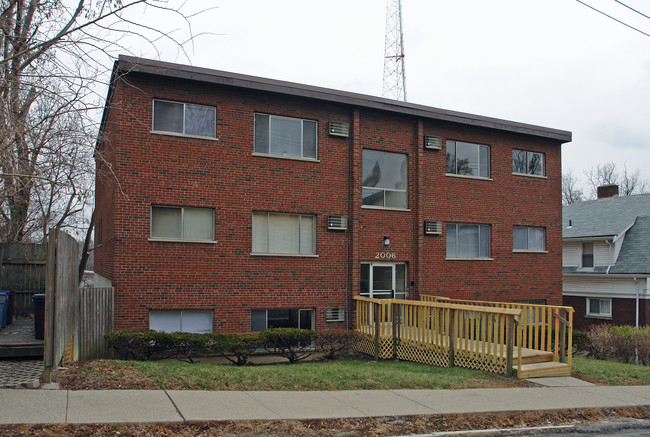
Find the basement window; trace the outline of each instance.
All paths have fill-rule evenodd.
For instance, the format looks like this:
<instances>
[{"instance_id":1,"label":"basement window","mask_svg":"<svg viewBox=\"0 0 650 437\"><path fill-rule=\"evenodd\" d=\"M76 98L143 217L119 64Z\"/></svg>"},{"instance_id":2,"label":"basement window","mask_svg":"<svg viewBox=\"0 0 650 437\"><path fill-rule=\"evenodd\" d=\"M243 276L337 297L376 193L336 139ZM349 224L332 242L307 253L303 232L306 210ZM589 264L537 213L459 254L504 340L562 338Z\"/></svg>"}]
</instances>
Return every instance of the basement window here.
<instances>
[{"instance_id":1,"label":"basement window","mask_svg":"<svg viewBox=\"0 0 650 437\"><path fill-rule=\"evenodd\" d=\"M158 311L154 310L149 312L149 329L164 332L212 333L213 321L213 311L209 310L176 310L168 311L164 310Z\"/></svg>"}]
</instances>

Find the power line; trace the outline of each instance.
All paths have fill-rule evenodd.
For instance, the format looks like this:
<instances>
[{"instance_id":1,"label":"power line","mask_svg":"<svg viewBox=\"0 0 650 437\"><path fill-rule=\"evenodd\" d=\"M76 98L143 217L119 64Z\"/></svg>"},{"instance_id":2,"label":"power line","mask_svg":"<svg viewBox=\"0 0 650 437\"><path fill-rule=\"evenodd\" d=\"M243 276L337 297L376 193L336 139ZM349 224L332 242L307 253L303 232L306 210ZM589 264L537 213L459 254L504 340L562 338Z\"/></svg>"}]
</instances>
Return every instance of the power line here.
<instances>
[{"instance_id":1,"label":"power line","mask_svg":"<svg viewBox=\"0 0 650 437\"><path fill-rule=\"evenodd\" d=\"M650 16L647 15L633 8L618 0L613 0L625 7L629 9L646 18L650 19Z\"/></svg>"},{"instance_id":2,"label":"power line","mask_svg":"<svg viewBox=\"0 0 650 437\"><path fill-rule=\"evenodd\" d=\"M619 23L644 35L650 37L650 34L647 33L624 22L611 16L588 4L580 0L576 0L576 1L605 16Z\"/></svg>"}]
</instances>

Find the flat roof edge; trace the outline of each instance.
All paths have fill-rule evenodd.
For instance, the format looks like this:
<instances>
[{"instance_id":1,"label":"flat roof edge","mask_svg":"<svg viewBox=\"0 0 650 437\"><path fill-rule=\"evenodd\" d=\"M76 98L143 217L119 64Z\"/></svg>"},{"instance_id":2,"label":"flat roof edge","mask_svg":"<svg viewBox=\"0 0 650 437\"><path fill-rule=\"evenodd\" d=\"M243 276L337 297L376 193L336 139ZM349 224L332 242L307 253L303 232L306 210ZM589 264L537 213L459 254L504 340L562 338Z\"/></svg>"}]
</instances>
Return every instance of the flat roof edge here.
<instances>
[{"instance_id":1,"label":"flat roof edge","mask_svg":"<svg viewBox=\"0 0 650 437\"><path fill-rule=\"evenodd\" d=\"M572 133L568 131L533 125L437 108L362 94L325 88L210 69L128 56L119 55L118 70L123 73L136 72L216 84L289 95L398 113L419 117L499 130L552 139L563 143L572 141Z\"/></svg>"}]
</instances>

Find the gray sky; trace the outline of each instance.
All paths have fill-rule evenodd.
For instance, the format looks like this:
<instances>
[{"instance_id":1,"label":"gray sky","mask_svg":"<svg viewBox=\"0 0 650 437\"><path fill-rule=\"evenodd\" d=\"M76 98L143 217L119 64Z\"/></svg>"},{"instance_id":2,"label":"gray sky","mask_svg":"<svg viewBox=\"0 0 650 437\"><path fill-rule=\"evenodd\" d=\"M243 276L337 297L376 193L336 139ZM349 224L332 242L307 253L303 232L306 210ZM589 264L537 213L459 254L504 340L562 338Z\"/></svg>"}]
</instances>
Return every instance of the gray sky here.
<instances>
[{"instance_id":1,"label":"gray sky","mask_svg":"<svg viewBox=\"0 0 650 437\"><path fill-rule=\"evenodd\" d=\"M407 92L409 102L573 131L573 142L563 145L563 171L571 169L585 185L584 170L612 160L621 169L626 162L629 170L640 169L643 179L650 180L650 38L604 16L573 0L402 0ZM177 47L162 41L156 44L159 55L149 46L142 44L131 46L132 54L168 61L373 95L381 95L382 87L385 20L385 0L331 0L318 2L301 0L221 0L212 2L219 7L191 20L193 33L214 33L196 38L192 47L188 47L189 60L178 53ZM629 10L612 0L584 0L589 4L650 34L650 20ZM621 0L626 4L650 16L650 4L645 0ZM149 23L162 22L149 8L143 17L132 10L130 18ZM182 24L171 23L171 29Z\"/></svg>"}]
</instances>

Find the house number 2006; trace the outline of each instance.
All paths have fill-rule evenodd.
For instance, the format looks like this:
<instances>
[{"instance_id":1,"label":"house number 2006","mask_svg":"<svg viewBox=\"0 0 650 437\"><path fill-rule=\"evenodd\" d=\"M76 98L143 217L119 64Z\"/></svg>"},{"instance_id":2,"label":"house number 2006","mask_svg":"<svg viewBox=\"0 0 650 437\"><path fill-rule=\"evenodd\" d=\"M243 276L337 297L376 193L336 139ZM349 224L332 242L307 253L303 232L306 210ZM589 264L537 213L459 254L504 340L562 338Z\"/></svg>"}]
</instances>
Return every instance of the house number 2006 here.
<instances>
[{"instance_id":1,"label":"house number 2006","mask_svg":"<svg viewBox=\"0 0 650 437\"><path fill-rule=\"evenodd\" d=\"M387 252L376 252L375 259L396 259L396 255L395 253Z\"/></svg>"}]
</instances>

